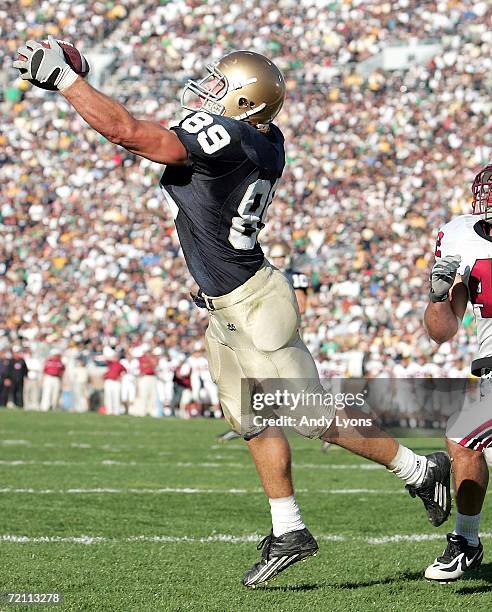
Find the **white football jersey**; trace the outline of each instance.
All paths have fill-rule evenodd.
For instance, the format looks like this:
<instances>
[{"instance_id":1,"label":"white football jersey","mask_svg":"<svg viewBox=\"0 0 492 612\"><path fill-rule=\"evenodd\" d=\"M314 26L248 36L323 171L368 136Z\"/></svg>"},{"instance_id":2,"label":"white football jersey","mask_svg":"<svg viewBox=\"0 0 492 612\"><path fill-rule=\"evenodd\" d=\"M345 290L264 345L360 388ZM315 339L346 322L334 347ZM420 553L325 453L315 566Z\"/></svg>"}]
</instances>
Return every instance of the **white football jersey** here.
<instances>
[{"instance_id":1,"label":"white football jersey","mask_svg":"<svg viewBox=\"0 0 492 612\"><path fill-rule=\"evenodd\" d=\"M436 245L436 258L452 255L461 255L461 262L458 272L468 289L470 301L472 305L477 325L477 336L479 348L477 357L472 364L472 372L479 376L481 367L492 367L492 237L487 236L483 231L480 218L471 214L459 216L443 226L439 232Z\"/></svg>"}]
</instances>

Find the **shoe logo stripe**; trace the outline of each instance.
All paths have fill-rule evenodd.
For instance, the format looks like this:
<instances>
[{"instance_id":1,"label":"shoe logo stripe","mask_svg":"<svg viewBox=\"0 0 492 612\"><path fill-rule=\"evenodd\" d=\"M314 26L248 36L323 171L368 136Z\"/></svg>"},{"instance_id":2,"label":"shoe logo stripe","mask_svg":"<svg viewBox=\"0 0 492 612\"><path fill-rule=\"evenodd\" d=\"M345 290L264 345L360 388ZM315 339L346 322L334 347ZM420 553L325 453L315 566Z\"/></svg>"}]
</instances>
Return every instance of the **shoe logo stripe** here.
<instances>
[{"instance_id":1,"label":"shoe logo stripe","mask_svg":"<svg viewBox=\"0 0 492 612\"><path fill-rule=\"evenodd\" d=\"M275 571L282 563L288 556L284 556L279 558L275 558L272 564L267 564L263 569L256 577L254 581L255 583L267 580Z\"/></svg>"}]
</instances>

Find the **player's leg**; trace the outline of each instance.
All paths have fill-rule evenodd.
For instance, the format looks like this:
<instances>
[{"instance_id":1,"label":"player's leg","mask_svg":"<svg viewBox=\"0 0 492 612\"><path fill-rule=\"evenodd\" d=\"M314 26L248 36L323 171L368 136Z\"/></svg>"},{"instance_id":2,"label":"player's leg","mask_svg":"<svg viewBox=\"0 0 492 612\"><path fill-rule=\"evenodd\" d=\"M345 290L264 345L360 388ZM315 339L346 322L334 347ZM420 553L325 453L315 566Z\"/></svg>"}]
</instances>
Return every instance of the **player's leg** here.
<instances>
[{"instance_id":1,"label":"player's leg","mask_svg":"<svg viewBox=\"0 0 492 612\"><path fill-rule=\"evenodd\" d=\"M23 380L22 379L15 381L14 385L13 394L13 400L15 405L20 408L24 408L24 397Z\"/></svg>"},{"instance_id":2,"label":"player's leg","mask_svg":"<svg viewBox=\"0 0 492 612\"><path fill-rule=\"evenodd\" d=\"M249 319L248 333L253 347L235 351L246 377L262 380L270 378L270 384L276 385L275 379L280 379L279 384L288 389L289 393L316 398L290 414L297 413L297 432L309 438L321 437L324 441L336 444L354 453L383 465L404 481L413 497L418 496L423 500L430 522L435 526L442 524L450 514L450 461L445 452L422 456L399 444L397 440L379 428L373 419L371 425L362 428L358 425L352 426L350 422L367 423L369 415L349 406L344 411L327 408L322 399L326 393L320 382L317 369L311 354L299 336L295 295L282 274L276 271L270 277L263 293L255 297L253 315ZM442 488L443 492L436 501L433 496L435 487ZM345 426L340 428L334 418L336 412L338 419L345 418ZM303 424L303 417L315 425ZM227 313L228 319L235 313Z\"/></svg>"},{"instance_id":3,"label":"player's leg","mask_svg":"<svg viewBox=\"0 0 492 612\"><path fill-rule=\"evenodd\" d=\"M455 490L456 504L458 511L464 515L471 516L479 514L482 508L489 480L489 474L488 467L483 452L464 447L452 440L447 440L448 450L453 462L453 477ZM478 531L472 535L475 540L478 536Z\"/></svg>"},{"instance_id":4,"label":"player's leg","mask_svg":"<svg viewBox=\"0 0 492 612\"><path fill-rule=\"evenodd\" d=\"M290 447L282 431L277 428L267 428L254 426L254 413L251 409L251 392L242 381L244 374L235 351L219 342L212 336L213 321L206 334L206 345L212 379L218 384L219 398L225 418L234 430L243 434L248 440L248 446L270 504L272 520L272 532L261 541L262 557L243 577L243 584L254 588L258 584L264 583L292 564L316 553L318 549L317 543L302 522L299 508L295 499L291 473Z\"/></svg>"},{"instance_id":5,"label":"player's leg","mask_svg":"<svg viewBox=\"0 0 492 612\"><path fill-rule=\"evenodd\" d=\"M61 394L62 390L61 379L57 377L53 377L53 382L52 380L53 388L53 410L57 411L60 407L60 402Z\"/></svg>"},{"instance_id":6,"label":"player's leg","mask_svg":"<svg viewBox=\"0 0 492 612\"><path fill-rule=\"evenodd\" d=\"M281 498L293 495L290 448L287 440L280 429L276 428L255 427L254 420L254 415L250 409L249 392L241 383L244 375L235 351L217 341L208 329L206 337L206 344L212 378L216 381L225 418L234 430L245 436L247 443L265 492L269 498Z\"/></svg>"},{"instance_id":7,"label":"player's leg","mask_svg":"<svg viewBox=\"0 0 492 612\"><path fill-rule=\"evenodd\" d=\"M269 427L260 434L247 441L248 447L252 457L264 490L269 499L283 498L291 496L294 494L291 471L291 454L289 444L281 429L277 427Z\"/></svg>"},{"instance_id":8,"label":"player's leg","mask_svg":"<svg viewBox=\"0 0 492 612\"><path fill-rule=\"evenodd\" d=\"M41 388L41 390L40 411L48 411L49 409L48 386L47 379L47 375L44 375L42 379Z\"/></svg>"},{"instance_id":9,"label":"player's leg","mask_svg":"<svg viewBox=\"0 0 492 612\"><path fill-rule=\"evenodd\" d=\"M58 406L57 397L57 391L56 382L57 378L53 376L49 376L47 379L48 393L48 410L56 411Z\"/></svg>"},{"instance_id":10,"label":"player's leg","mask_svg":"<svg viewBox=\"0 0 492 612\"><path fill-rule=\"evenodd\" d=\"M446 453L440 451L425 455L420 455L400 443L393 437L379 428L373 420L370 425L364 424L363 429L351 422L367 423L368 414L352 407L348 407L338 413L338 420L343 419L343 428L337 427L335 422L321 437L323 441L335 444L353 453L383 465L403 481L412 497L419 497L425 506L429 520L433 526L439 526L447 520L451 509L450 471L450 461Z\"/></svg>"},{"instance_id":11,"label":"player's leg","mask_svg":"<svg viewBox=\"0 0 492 612\"><path fill-rule=\"evenodd\" d=\"M107 416L108 415L112 414L112 407L111 388L110 390L111 385L111 381L110 380L106 380L104 381L103 390L103 399L106 412Z\"/></svg>"},{"instance_id":12,"label":"player's leg","mask_svg":"<svg viewBox=\"0 0 492 612\"><path fill-rule=\"evenodd\" d=\"M113 409L115 415L121 415L121 381L115 380L113 386Z\"/></svg>"},{"instance_id":13,"label":"player's leg","mask_svg":"<svg viewBox=\"0 0 492 612\"><path fill-rule=\"evenodd\" d=\"M485 443L490 442L492 431L487 409L483 410L479 403L474 403L473 409L464 410L458 417L450 421L448 432L461 433L466 430L473 432L462 438L447 439L448 450L453 462L453 473L457 512L455 526L453 532L447 534L447 545L442 555L436 559L425 571L425 578L439 582L449 582L462 577L466 572L479 566L483 558L483 548L479 538L480 516L489 480L489 472L483 451ZM482 412L486 413L481 417L482 425L475 427L474 419Z\"/></svg>"}]
</instances>

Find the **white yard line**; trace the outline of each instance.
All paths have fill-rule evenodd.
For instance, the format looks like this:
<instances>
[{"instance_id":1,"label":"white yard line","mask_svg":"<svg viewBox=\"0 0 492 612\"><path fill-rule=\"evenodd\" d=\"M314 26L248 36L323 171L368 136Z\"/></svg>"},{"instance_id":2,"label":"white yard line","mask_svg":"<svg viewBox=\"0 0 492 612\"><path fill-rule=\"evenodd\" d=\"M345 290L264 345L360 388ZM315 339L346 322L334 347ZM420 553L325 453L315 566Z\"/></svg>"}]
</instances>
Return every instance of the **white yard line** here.
<instances>
[{"instance_id":1,"label":"white yard line","mask_svg":"<svg viewBox=\"0 0 492 612\"><path fill-rule=\"evenodd\" d=\"M239 489L235 488L227 489L182 487L142 488L115 488L109 487L87 488L47 489L25 488L5 487L0 489L0 494L102 494L167 494L171 493L184 494L259 494L263 492L260 488L254 489ZM340 495L353 494L373 494L400 495L407 492L403 489L392 489L388 490L384 489L354 488L320 489L313 490L300 488L296 490L301 493L315 493Z\"/></svg>"},{"instance_id":2,"label":"white yard line","mask_svg":"<svg viewBox=\"0 0 492 612\"><path fill-rule=\"evenodd\" d=\"M130 466L171 465L181 468L206 469L227 467L244 469L245 463L221 461L207 462L190 462L158 461L154 462L122 461L109 459L105 459L98 461L87 461L81 462L77 461L51 460L34 460L12 459L10 460L0 460L0 465L10 466L33 465L85 465L126 465ZM298 469L359 470L365 471L379 470L384 469L383 466L372 464L303 464L294 463L293 468ZM85 446L77 445L77 448L88 448ZM159 453L160 456L169 453Z\"/></svg>"},{"instance_id":3,"label":"white yard line","mask_svg":"<svg viewBox=\"0 0 492 612\"><path fill-rule=\"evenodd\" d=\"M256 490L234 489L214 489L192 488L185 487L181 488L166 487L160 488L127 488L123 489L119 488L102 487L98 488L79 488L57 489L12 488L12 487L0 488L0 494L7 494L11 493L18 494L73 494L166 494L170 493L189 494L244 494L259 493L260 489Z\"/></svg>"},{"instance_id":4,"label":"white yard line","mask_svg":"<svg viewBox=\"0 0 492 612\"><path fill-rule=\"evenodd\" d=\"M108 430L98 431L85 431L83 432L79 430L70 430L65 433L70 436L76 435L77 436L83 435L100 436L127 436L129 432L106 431ZM132 430L130 435L140 435L140 432Z\"/></svg>"},{"instance_id":5,"label":"white yard line","mask_svg":"<svg viewBox=\"0 0 492 612\"><path fill-rule=\"evenodd\" d=\"M14 460L0 460L0 465L10 466L33 465L38 465L42 466L51 465L83 465L79 462L69 462L61 460Z\"/></svg>"},{"instance_id":6,"label":"white yard line","mask_svg":"<svg viewBox=\"0 0 492 612\"><path fill-rule=\"evenodd\" d=\"M132 461L127 462L109 459L91 462L91 461L78 462L59 460L22 460L19 459L15 460L0 460L0 465L9 466L37 465L44 466L57 466L61 465L65 466L98 465L120 465L131 466L140 465L136 462ZM150 465L144 463L142 465Z\"/></svg>"},{"instance_id":7,"label":"white yard line","mask_svg":"<svg viewBox=\"0 0 492 612\"><path fill-rule=\"evenodd\" d=\"M372 463L348 464L334 464L324 463L320 464L306 463L293 463L293 467L296 469L302 468L306 469L318 469L361 470L380 470L385 469L384 466L378 464Z\"/></svg>"},{"instance_id":8,"label":"white yard line","mask_svg":"<svg viewBox=\"0 0 492 612\"><path fill-rule=\"evenodd\" d=\"M183 536L161 535L136 535L120 538L101 536L91 536L85 535L64 537L60 536L32 536L4 534L0 534L0 542L25 544L34 543L58 543L81 544L85 545L111 543L205 543L240 543L257 542L262 536L258 534L249 534L236 536L227 534L215 534L207 536ZM435 541L444 539L443 534L398 534L379 537L351 536L338 535L334 534L316 535L317 541L340 542L357 542L372 545L381 545L390 543ZM492 533L480 533L480 539L492 539Z\"/></svg>"}]
</instances>

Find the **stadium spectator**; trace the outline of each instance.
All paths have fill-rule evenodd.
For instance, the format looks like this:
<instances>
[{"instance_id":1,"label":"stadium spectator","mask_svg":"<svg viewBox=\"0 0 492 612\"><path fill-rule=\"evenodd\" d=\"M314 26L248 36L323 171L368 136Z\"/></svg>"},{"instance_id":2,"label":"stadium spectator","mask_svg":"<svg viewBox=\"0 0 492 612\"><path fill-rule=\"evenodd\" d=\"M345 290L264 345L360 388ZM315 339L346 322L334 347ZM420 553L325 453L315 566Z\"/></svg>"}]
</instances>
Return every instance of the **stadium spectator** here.
<instances>
[{"instance_id":1,"label":"stadium spectator","mask_svg":"<svg viewBox=\"0 0 492 612\"><path fill-rule=\"evenodd\" d=\"M8 382L6 400L6 405L9 405L9 400L16 406L20 408L24 408L24 381L28 374L28 369L25 361L21 353L22 349L19 345L14 345L12 348L12 355L7 364L7 370L5 375L4 384Z\"/></svg>"}]
</instances>

